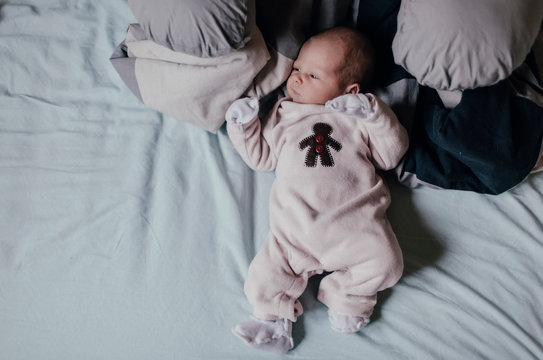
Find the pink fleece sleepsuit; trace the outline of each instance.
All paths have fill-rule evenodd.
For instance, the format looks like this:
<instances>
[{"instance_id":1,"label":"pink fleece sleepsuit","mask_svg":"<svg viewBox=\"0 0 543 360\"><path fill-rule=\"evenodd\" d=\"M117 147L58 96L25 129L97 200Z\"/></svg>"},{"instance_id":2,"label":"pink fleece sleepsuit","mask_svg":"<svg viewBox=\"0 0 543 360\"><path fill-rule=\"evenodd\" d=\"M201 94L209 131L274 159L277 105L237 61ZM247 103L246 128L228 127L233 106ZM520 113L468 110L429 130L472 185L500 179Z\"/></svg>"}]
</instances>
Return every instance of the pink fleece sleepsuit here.
<instances>
[{"instance_id":1,"label":"pink fleece sleepsuit","mask_svg":"<svg viewBox=\"0 0 543 360\"><path fill-rule=\"evenodd\" d=\"M254 316L263 320L286 318L293 321L303 312L298 298L303 292L310 276L324 272L332 272L320 282L318 299L330 308L344 314L369 318L375 305L377 292L394 285L400 279L403 269L402 253L385 214L390 202L389 190L375 168L386 170L395 167L407 149L407 134L390 108L372 94L358 95L367 103L362 114L349 115L322 105L300 104L284 99L278 102L270 115L261 123L256 117L244 124L228 121L228 133L244 161L255 170L276 170L276 177L270 194L270 233L251 264L245 286L245 292L254 309Z\"/></svg>"}]
</instances>

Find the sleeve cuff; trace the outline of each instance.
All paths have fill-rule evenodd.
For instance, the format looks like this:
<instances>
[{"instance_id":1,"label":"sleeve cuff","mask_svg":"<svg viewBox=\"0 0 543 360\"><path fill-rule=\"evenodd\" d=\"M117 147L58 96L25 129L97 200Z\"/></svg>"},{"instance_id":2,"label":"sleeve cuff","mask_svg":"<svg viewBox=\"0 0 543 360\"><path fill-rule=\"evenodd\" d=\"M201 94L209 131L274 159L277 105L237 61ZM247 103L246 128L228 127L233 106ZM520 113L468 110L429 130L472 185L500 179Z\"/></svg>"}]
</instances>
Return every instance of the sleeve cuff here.
<instances>
[{"instance_id":1,"label":"sleeve cuff","mask_svg":"<svg viewBox=\"0 0 543 360\"><path fill-rule=\"evenodd\" d=\"M348 115L359 116L365 118L369 118L376 110L376 102L372 94L346 94L330 100L325 103L325 107L331 110L347 114Z\"/></svg>"},{"instance_id":2,"label":"sleeve cuff","mask_svg":"<svg viewBox=\"0 0 543 360\"><path fill-rule=\"evenodd\" d=\"M257 117L259 109L259 105L258 98L254 97L250 98L245 98L237 100L229 107L226 113L225 118L227 122L238 124L246 124L250 122Z\"/></svg>"}]
</instances>

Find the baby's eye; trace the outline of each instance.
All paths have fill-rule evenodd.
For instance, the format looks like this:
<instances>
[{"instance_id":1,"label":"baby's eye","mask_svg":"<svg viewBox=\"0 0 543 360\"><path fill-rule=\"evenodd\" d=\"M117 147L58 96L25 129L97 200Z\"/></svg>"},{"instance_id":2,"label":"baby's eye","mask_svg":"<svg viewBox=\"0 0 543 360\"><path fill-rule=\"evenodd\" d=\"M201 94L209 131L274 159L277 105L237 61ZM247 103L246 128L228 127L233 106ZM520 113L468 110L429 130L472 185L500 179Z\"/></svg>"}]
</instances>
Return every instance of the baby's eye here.
<instances>
[{"instance_id":1,"label":"baby's eye","mask_svg":"<svg viewBox=\"0 0 543 360\"><path fill-rule=\"evenodd\" d=\"M315 74L310 74L310 77L313 79L318 79L318 76L314 75Z\"/></svg>"},{"instance_id":2,"label":"baby's eye","mask_svg":"<svg viewBox=\"0 0 543 360\"><path fill-rule=\"evenodd\" d=\"M296 67L294 67L293 66L292 71L296 71L296 72L300 71L300 69Z\"/></svg>"}]
</instances>

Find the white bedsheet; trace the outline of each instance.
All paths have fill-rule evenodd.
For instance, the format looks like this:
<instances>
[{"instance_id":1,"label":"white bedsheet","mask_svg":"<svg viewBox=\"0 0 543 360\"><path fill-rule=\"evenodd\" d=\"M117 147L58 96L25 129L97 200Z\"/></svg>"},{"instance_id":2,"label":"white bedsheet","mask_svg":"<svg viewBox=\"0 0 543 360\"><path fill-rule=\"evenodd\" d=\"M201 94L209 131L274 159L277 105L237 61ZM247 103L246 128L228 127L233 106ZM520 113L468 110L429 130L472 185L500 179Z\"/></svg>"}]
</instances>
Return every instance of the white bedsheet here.
<instances>
[{"instance_id":1,"label":"white bedsheet","mask_svg":"<svg viewBox=\"0 0 543 360\"><path fill-rule=\"evenodd\" d=\"M126 24L134 21L125 0L12 0L0 3L0 247L0 358L9 360L64 359L270 359L278 357L249 348L230 333L230 327L247 317L251 310L242 291L248 265L267 231L268 195L273 173L252 173L236 154L223 128L215 135L145 108L124 85L107 59L125 34ZM306 312L294 326L295 348L285 357L296 359L543 359L543 173L530 176L525 183L500 196L419 188L412 191L390 181L393 203L388 213L405 255L406 273L398 285L382 294L372 323L356 335L341 335L330 330L324 306L315 300L316 278L301 299Z\"/></svg>"}]
</instances>

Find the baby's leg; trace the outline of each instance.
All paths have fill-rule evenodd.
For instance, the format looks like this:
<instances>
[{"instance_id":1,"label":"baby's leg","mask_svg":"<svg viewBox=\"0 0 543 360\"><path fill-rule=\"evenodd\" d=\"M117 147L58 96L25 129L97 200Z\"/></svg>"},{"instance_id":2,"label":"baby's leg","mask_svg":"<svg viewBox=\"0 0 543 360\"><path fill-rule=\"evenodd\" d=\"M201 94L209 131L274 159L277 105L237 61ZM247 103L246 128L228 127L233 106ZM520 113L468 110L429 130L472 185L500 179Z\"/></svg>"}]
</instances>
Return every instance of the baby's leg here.
<instances>
[{"instance_id":1,"label":"baby's leg","mask_svg":"<svg viewBox=\"0 0 543 360\"><path fill-rule=\"evenodd\" d=\"M306 287L308 276L307 272L295 274L288 262L290 252L278 242L274 236L270 234L250 265L248 277L245 284L245 292L250 303L254 309L252 318L234 327L233 332L248 344L256 348L280 354L284 354L293 347L292 330L292 324L303 311L298 299Z\"/></svg>"},{"instance_id":2,"label":"baby's leg","mask_svg":"<svg viewBox=\"0 0 543 360\"><path fill-rule=\"evenodd\" d=\"M329 320L331 324L332 329L341 333L347 334L356 332L369 323L370 319L369 317L348 315L340 313L329 307L328 312Z\"/></svg>"},{"instance_id":3,"label":"baby's leg","mask_svg":"<svg viewBox=\"0 0 543 360\"><path fill-rule=\"evenodd\" d=\"M299 274L295 273L289 263L289 252L285 245L279 243L274 236L270 234L256 255L250 265L247 279L244 286L245 293L254 310L253 314L257 319L266 320L288 319L295 323L297 316L302 314L303 310L301 305L298 300L301 295L307 286L308 274L305 272Z\"/></svg>"},{"instance_id":4,"label":"baby's leg","mask_svg":"<svg viewBox=\"0 0 543 360\"><path fill-rule=\"evenodd\" d=\"M292 335L292 322L287 319L273 320L267 321L258 319L254 317L246 321L237 325L232 329L233 333L239 337L252 347L263 350L272 352L278 354L284 354L294 346Z\"/></svg>"},{"instance_id":5,"label":"baby's leg","mask_svg":"<svg viewBox=\"0 0 543 360\"><path fill-rule=\"evenodd\" d=\"M396 263L377 258L360 264L348 267L343 270L338 270L327 276L321 281L318 296L319 300L330 308L329 318L335 330L346 333L358 331L362 327L368 323L377 299L377 292L393 286L400 279L403 268L402 262Z\"/></svg>"}]
</instances>

